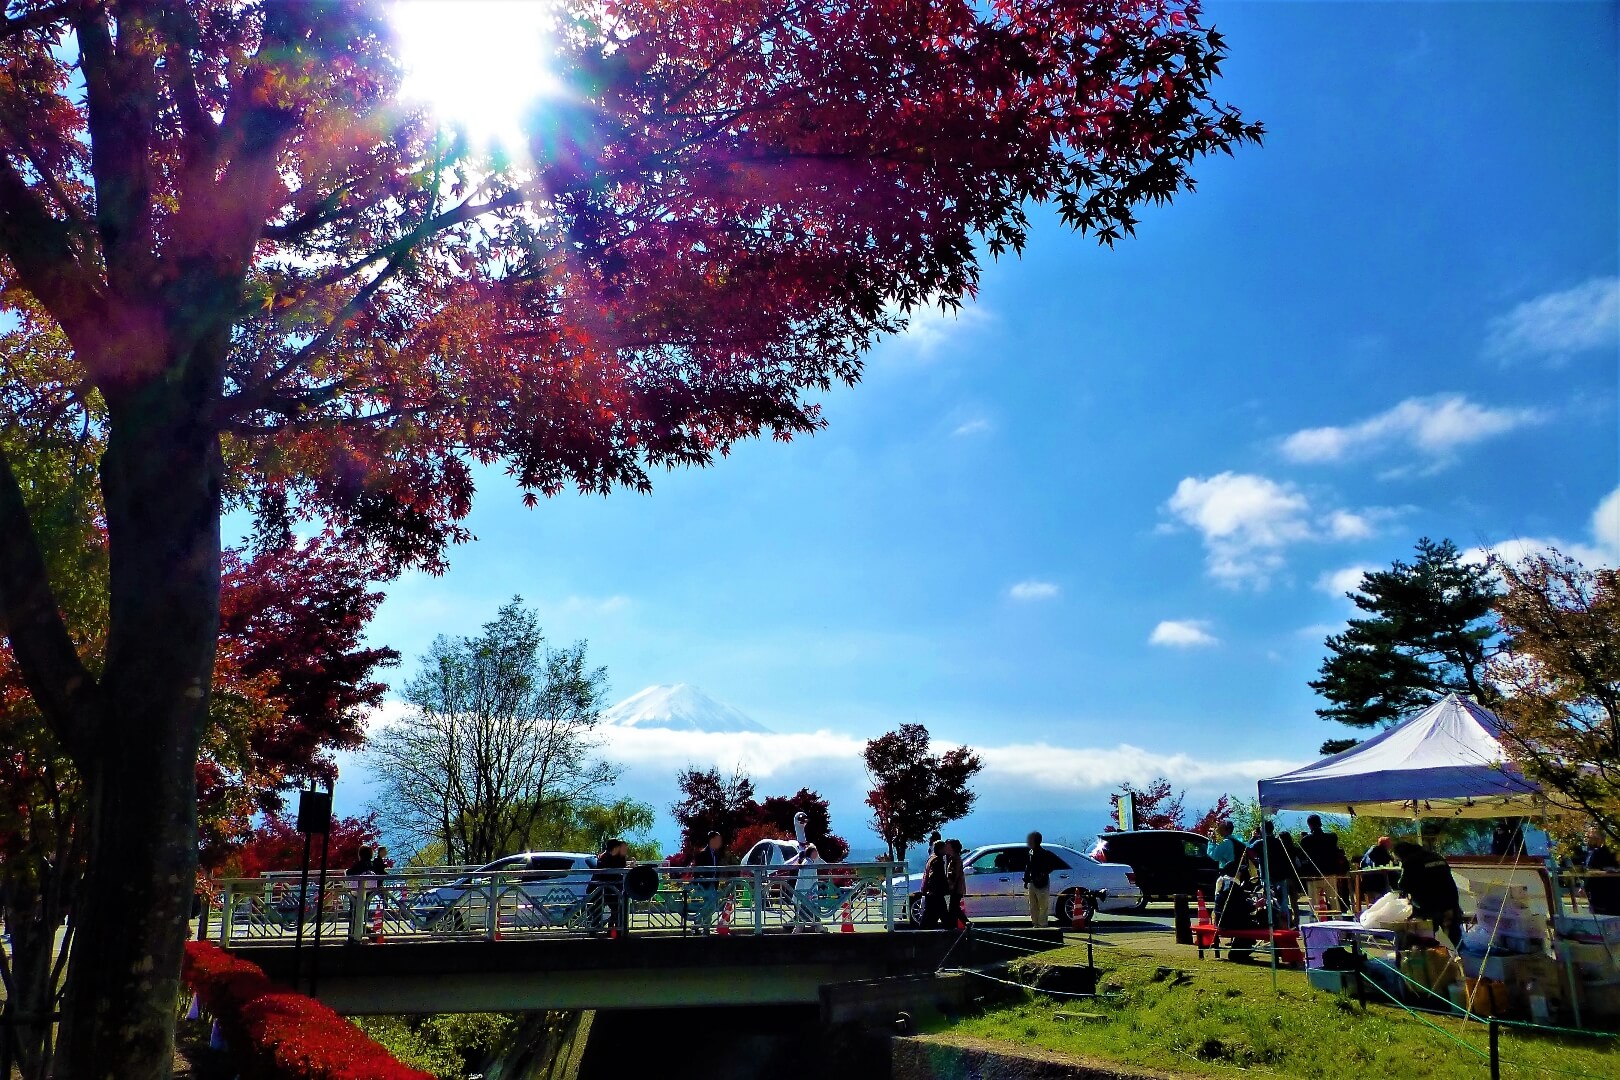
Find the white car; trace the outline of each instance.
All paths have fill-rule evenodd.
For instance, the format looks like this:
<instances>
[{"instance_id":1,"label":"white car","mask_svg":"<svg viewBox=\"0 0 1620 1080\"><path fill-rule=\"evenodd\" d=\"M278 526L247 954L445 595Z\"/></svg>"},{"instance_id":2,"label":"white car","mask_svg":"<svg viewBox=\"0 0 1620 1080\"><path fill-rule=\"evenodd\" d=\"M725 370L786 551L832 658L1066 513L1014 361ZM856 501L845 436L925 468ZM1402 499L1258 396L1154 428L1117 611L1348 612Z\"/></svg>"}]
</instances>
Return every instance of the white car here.
<instances>
[{"instance_id":1,"label":"white car","mask_svg":"<svg viewBox=\"0 0 1620 1080\"><path fill-rule=\"evenodd\" d=\"M571 852L527 852L501 858L449 883L421 891L411 900L411 910L420 927L462 930L487 927L488 889L494 876L502 922L549 922L586 897L595 860L593 855Z\"/></svg>"},{"instance_id":2,"label":"white car","mask_svg":"<svg viewBox=\"0 0 1620 1080\"><path fill-rule=\"evenodd\" d=\"M970 919L1014 917L1028 917L1028 907L1023 879L1027 849L1025 844L984 845L963 855L967 914ZM1043 844L1044 849L1057 861L1051 873L1050 888L1056 923L1067 927L1072 921L1071 905L1076 887L1107 892L1099 907L1100 911L1125 912L1137 910L1143 898L1130 866L1117 863L1101 863L1075 849L1063 845ZM914 925L922 922L921 872L896 881L894 886L896 903L903 903Z\"/></svg>"}]
</instances>

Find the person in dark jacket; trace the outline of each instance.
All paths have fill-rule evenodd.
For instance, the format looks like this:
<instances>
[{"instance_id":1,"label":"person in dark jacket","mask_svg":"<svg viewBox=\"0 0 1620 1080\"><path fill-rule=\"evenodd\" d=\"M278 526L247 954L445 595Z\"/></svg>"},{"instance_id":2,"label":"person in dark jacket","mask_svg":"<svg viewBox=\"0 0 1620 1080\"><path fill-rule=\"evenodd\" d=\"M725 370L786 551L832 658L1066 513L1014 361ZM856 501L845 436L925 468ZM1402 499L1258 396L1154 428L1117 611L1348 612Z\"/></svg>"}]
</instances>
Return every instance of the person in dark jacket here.
<instances>
[{"instance_id":1,"label":"person in dark jacket","mask_svg":"<svg viewBox=\"0 0 1620 1080\"><path fill-rule=\"evenodd\" d=\"M968 923L965 907L965 873L963 863L964 846L959 839L952 838L946 841L951 859L950 873L953 890L950 895L948 917L951 925L958 929L965 929Z\"/></svg>"},{"instance_id":2,"label":"person in dark jacket","mask_svg":"<svg viewBox=\"0 0 1620 1080\"><path fill-rule=\"evenodd\" d=\"M1338 834L1323 829L1320 815L1312 814L1307 817L1307 833L1297 842L1303 858L1301 869L1305 876L1316 878L1331 878L1340 876L1348 871L1348 860L1341 849Z\"/></svg>"},{"instance_id":3,"label":"person in dark jacket","mask_svg":"<svg viewBox=\"0 0 1620 1080\"><path fill-rule=\"evenodd\" d=\"M697 868L707 868L706 872L700 870L692 875L692 895L696 902L695 922L700 934L708 934L718 905L719 873L717 868L725 865L723 853L723 837L718 831L710 831L703 846L690 859L688 865Z\"/></svg>"},{"instance_id":4,"label":"person in dark jacket","mask_svg":"<svg viewBox=\"0 0 1620 1080\"><path fill-rule=\"evenodd\" d=\"M621 932L625 929L625 911L622 903L624 872L629 866L627 842L615 837L607 841L602 852L595 859L596 870L591 878L592 928Z\"/></svg>"},{"instance_id":5,"label":"person in dark jacket","mask_svg":"<svg viewBox=\"0 0 1620 1080\"><path fill-rule=\"evenodd\" d=\"M368 845L361 845L358 850L355 860L346 872L346 876L355 877L366 877L375 873L373 862L372 848Z\"/></svg>"},{"instance_id":6,"label":"person in dark jacket","mask_svg":"<svg viewBox=\"0 0 1620 1080\"><path fill-rule=\"evenodd\" d=\"M1449 865L1441 854L1407 841L1394 844L1394 855L1401 868L1396 888L1411 901L1415 917L1431 921L1437 929L1443 929L1454 944L1461 941L1461 903L1458 887Z\"/></svg>"},{"instance_id":7,"label":"person in dark jacket","mask_svg":"<svg viewBox=\"0 0 1620 1080\"><path fill-rule=\"evenodd\" d=\"M1036 830L1028 834L1023 880L1032 925L1038 928L1046 926L1048 914L1051 908L1050 895L1050 875L1061 866L1056 857L1042 846L1042 834Z\"/></svg>"},{"instance_id":8,"label":"person in dark jacket","mask_svg":"<svg viewBox=\"0 0 1620 1080\"><path fill-rule=\"evenodd\" d=\"M924 906L921 924L922 929L932 929L942 924L946 917L948 897L952 891L949 846L942 840L934 843L931 854L926 863L923 876L922 893Z\"/></svg>"},{"instance_id":9,"label":"person in dark jacket","mask_svg":"<svg viewBox=\"0 0 1620 1080\"><path fill-rule=\"evenodd\" d=\"M1605 835L1594 825L1586 833L1586 850L1581 867L1590 874L1604 875L1587 877L1584 884L1591 912L1598 915L1620 915L1620 861L1605 843Z\"/></svg>"},{"instance_id":10,"label":"person in dark jacket","mask_svg":"<svg viewBox=\"0 0 1620 1080\"><path fill-rule=\"evenodd\" d=\"M1268 819L1262 825L1259 838L1252 843L1244 854L1240 868L1251 866L1256 877L1270 882L1273 905L1288 913L1294 912L1294 898L1298 895L1299 885L1289 847L1276 833L1274 822ZM1288 927L1294 924L1290 916L1285 920Z\"/></svg>"}]
</instances>

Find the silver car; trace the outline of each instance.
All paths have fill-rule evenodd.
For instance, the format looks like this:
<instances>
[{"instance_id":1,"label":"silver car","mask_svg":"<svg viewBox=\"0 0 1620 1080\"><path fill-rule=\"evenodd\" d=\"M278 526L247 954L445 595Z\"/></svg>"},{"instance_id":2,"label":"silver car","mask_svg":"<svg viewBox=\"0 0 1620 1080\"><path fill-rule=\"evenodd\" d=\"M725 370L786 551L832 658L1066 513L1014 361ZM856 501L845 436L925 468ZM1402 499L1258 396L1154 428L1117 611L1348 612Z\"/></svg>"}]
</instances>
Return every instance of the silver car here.
<instances>
[{"instance_id":1,"label":"silver car","mask_svg":"<svg viewBox=\"0 0 1620 1080\"><path fill-rule=\"evenodd\" d=\"M488 929L492 883L494 903L501 926L541 927L561 923L587 896L595 857L578 852L525 852L501 858L446 884L424 889L410 900L410 908L417 925L422 928L460 931Z\"/></svg>"},{"instance_id":2,"label":"silver car","mask_svg":"<svg viewBox=\"0 0 1620 1080\"><path fill-rule=\"evenodd\" d=\"M1023 878L1027 855L1027 845L1020 843L981 846L963 854L966 893L965 906L969 919L1027 917L1028 906ZM1050 889L1056 922L1067 927L1071 923L1074 894L1077 888L1107 892L1099 910L1113 912L1135 911L1144 899L1130 866L1118 863L1101 863L1071 847L1053 844L1042 844L1056 862L1051 874ZM914 925L922 923L922 873L917 873L895 881L895 901L903 904Z\"/></svg>"}]
</instances>

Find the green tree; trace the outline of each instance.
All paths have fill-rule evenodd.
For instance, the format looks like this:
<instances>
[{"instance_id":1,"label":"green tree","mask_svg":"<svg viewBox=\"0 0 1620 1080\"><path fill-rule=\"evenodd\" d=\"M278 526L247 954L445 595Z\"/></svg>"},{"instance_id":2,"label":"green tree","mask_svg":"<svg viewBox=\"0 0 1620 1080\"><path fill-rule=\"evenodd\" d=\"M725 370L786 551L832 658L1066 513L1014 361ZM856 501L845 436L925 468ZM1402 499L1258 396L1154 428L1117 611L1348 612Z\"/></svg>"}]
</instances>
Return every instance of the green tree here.
<instances>
[{"instance_id":1,"label":"green tree","mask_svg":"<svg viewBox=\"0 0 1620 1080\"><path fill-rule=\"evenodd\" d=\"M563 814L596 801L617 776L614 767L594 757L596 729L606 693L606 669L588 667L584 641L558 651L546 647L536 614L514 596L475 637L438 637L403 693L410 711L372 737L369 762L381 785L378 808L387 828L421 843L439 841L448 862L478 864L524 848L549 814Z\"/></svg>"},{"instance_id":2,"label":"green tree","mask_svg":"<svg viewBox=\"0 0 1620 1080\"><path fill-rule=\"evenodd\" d=\"M1387 727L1451 692L1467 693L1480 703L1493 706L1499 697L1484 674L1497 636L1491 613L1499 590L1487 566L1465 562L1453 542L1419 539L1413 562L1396 560L1388 570L1368 572L1354 591L1345 594L1366 616L1350 620L1347 629L1326 639L1328 654L1311 686L1329 703L1316 711L1322 718L1360 729ZM1355 744L1353 740L1330 740L1322 745L1322 753L1333 753Z\"/></svg>"}]
</instances>

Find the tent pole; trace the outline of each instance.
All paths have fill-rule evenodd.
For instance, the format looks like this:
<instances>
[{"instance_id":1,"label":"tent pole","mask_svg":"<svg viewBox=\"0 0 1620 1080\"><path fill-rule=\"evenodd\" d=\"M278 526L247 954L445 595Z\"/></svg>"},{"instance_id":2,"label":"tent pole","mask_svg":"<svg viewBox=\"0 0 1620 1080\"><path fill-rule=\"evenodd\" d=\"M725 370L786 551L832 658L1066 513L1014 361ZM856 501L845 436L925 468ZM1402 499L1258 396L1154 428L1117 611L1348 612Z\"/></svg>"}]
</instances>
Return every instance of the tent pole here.
<instances>
[{"instance_id":1,"label":"tent pole","mask_svg":"<svg viewBox=\"0 0 1620 1080\"><path fill-rule=\"evenodd\" d=\"M1269 863L1270 835L1266 827L1269 820L1263 807L1261 813L1261 835L1260 839L1262 875L1264 884L1264 899L1267 915L1267 924L1270 941L1270 964L1272 988L1275 994L1278 990L1277 967L1277 948L1274 903Z\"/></svg>"}]
</instances>

